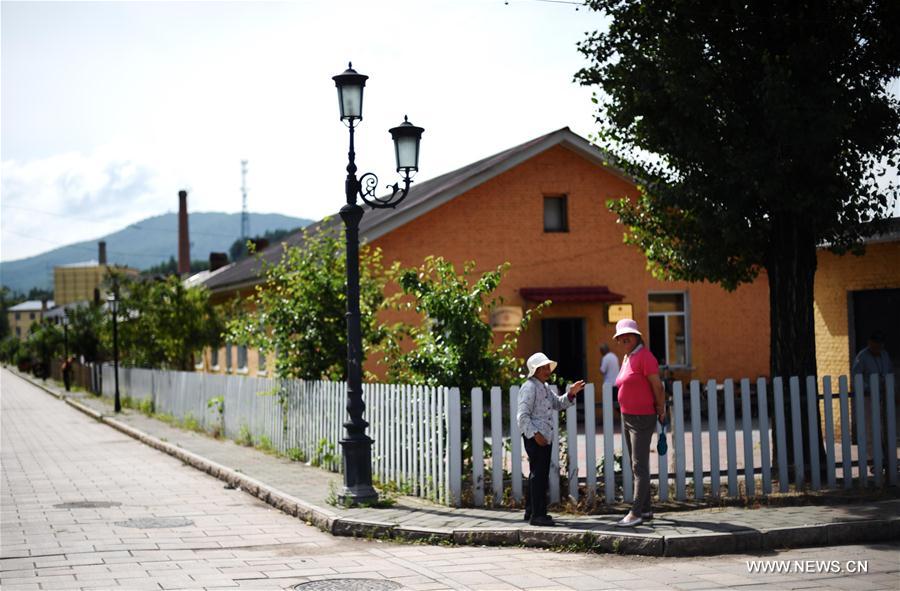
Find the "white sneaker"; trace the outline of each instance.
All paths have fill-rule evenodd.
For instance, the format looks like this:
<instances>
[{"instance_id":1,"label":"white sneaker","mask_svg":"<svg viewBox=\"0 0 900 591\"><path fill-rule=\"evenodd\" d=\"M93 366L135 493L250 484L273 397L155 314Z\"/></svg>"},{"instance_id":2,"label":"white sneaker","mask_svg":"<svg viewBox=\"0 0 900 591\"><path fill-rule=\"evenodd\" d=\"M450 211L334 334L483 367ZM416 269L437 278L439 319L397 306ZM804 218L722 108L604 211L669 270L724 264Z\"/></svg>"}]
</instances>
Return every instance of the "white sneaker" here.
<instances>
[{"instance_id":1,"label":"white sneaker","mask_svg":"<svg viewBox=\"0 0 900 591\"><path fill-rule=\"evenodd\" d=\"M624 518L616 523L616 527L634 527L643 523L643 519L640 517L635 517L629 520L627 514Z\"/></svg>"}]
</instances>

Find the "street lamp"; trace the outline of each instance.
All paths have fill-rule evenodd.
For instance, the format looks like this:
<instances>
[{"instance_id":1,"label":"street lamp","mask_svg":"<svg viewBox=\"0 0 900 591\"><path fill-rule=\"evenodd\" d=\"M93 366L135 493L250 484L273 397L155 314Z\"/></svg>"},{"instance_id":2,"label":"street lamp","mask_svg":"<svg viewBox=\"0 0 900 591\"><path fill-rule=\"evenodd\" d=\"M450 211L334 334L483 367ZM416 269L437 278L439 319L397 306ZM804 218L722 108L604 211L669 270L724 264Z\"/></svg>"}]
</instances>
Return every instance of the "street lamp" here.
<instances>
[{"instance_id":1,"label":"street lamp","mask_svg":"<svg viewBox=\"0 0 900 591\"><path fill-rule=\"evenodd\" d=\"M68 330L69 320L65 312L67 311L63 308L63 315L61 319L64 330L64 355L62 369L64 386L66 391L70 391L70 372L72 371L70 366L68 342Z\"/></svg>"},{"instance_id":2,"label":"street lamp","mask_svg":"<svg viewBox=\"0 0 900 591\"><path fill-rule=\"evenodd\" d=\"M68 360L69 355L68 342L68 331L69 321L68 317L64 314L61 320L64 330L64 359Z\"/></svg>"},{"instance_id":3,"label":"street lamp","mask_svg":"<svg viewBox=\"0 0 900 591\"><path fill-rule=\"evenodd\" d=\"M340 501L358 504L377 500L377 493L372 486L371 465L371 440L365 433L368 424L363 418L365 407L362 397L362 344L359 301L359 226L364 209L357 203L357 196L372 208L394 208L407 196L412 179L411 175L418 170L419 142L424 129L410 123L406 117L400 125L390 130L395 145L396 171L402 174L403 187L398 183L387 186L392 190L390 195L381 198L375 195L378 183L377 175L367 172L357 179L354 146L354 129L362 119L363 90L368 77L355 71L350 63L346 71L333 77L337 89L340 108L340 118L349 129L349 145L347 175L345 183L346 204L339 210L346 227L347 307L347 408L349 419L344 425L346 433L342 440L344 485L338 496Z\"/></svg>"},{"instance_id":4,"label":"street lamp","mask_svg":"<svg viewBox=\"0 0 900 591\"><path fill-rule=\"evenodd\" d=\"M119 360L117 330L118 293L115 287L113 291L107 297L107 301L112 313L113 321L114 377L115 390L114 395L114 409L115 413L119 413L121 409L119 386L118 364Z\"/></svg>"}]
</instances>

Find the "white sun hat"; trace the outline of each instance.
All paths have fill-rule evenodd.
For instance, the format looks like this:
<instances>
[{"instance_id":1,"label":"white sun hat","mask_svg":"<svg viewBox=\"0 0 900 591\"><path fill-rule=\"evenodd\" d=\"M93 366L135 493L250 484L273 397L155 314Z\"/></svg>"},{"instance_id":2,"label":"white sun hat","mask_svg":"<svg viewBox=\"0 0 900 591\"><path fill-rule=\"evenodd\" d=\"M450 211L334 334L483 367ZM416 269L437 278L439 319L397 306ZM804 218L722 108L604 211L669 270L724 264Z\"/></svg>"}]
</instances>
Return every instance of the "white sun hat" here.
<instances>
[{"instance_id":1,"label":"white sun hat","mask_svg":"<svg viewBox=\"0 0 900 591\"><path fill-rule=\"evenodd\" d=\"M551 366L551 372L557 367L557 362L549 359L544 353L538 352L529 357L526 363L528 370L528 378L532 377L538 368L548 364Z\"/></svg>"},{"instance_id":2,"label":"white sun hat","mask_svg":"<svg viewBox=\"0 0 900 591\"><path fill-rule=\"evenodd\" d=\"M616 332L613 338L615 339L625 334L635 334L639 336L642 336L640 331L638 329L638 325L636 321L632 319L620 319L616 325Z\"/></svg>"}]
</instances>

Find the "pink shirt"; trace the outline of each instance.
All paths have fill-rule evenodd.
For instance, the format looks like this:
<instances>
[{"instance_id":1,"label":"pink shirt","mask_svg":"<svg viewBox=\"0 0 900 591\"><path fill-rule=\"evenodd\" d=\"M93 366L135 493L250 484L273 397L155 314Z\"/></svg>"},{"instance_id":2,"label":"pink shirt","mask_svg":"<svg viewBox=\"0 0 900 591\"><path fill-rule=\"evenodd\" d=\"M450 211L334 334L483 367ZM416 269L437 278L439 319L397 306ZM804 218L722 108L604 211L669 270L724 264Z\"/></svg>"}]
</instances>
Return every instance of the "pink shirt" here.
<instances>
[{"instance_id":1,"label":"pink shirt","mask_svg":"<svg viewBox=\"0 0 900 591\"><path fill-rule=\"evenodd\" d=\"M647 376L659 374L659 367L656 359L649 349L644 346L640 346L637 350L626 357L616 379L616 385L618 389L618 399L622 413L634 415L656 415L654 394Z\"/></svg>"}]
</instances>

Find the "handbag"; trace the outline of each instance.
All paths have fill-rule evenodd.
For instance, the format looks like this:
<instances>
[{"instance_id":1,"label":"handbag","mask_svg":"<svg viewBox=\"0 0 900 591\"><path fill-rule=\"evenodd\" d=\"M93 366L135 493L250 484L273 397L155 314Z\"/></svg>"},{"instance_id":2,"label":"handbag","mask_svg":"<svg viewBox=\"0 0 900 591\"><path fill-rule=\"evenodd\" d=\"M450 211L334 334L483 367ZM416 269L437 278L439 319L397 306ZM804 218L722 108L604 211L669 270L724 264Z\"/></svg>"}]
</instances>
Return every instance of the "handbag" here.
<instances>
[{"instance_id":1,"label":"handbag","mask_svg":"<svg viewBox=\"0 0 900 591\"><path fill-rule=\"evenodd\" d=\"M667 444L666 431L669 424L668 417L665 422L661 423L657 421L661 428L658 432L657 451L658 455L666 455L668 447Z\"/></svg>"}]
</instances>

